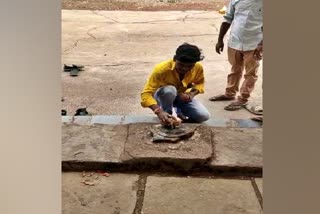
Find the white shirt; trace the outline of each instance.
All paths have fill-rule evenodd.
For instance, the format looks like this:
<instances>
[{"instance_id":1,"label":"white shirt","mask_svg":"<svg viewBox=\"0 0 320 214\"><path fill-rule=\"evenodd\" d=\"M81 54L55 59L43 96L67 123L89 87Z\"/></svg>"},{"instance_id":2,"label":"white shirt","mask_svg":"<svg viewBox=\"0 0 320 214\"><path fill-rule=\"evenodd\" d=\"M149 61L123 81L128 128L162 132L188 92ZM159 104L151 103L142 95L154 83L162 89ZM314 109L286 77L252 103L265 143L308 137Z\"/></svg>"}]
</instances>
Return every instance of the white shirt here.
<instances>
[{"instance_id":1,"label":"white shirt","mask_svg":"<svg viewBox=\"0 0 320 214\"><path fill-rule=\"evenodd\" d=\"M230 23L231 27L228 45L231 48L244 51L253 50L257 47L258 43L262 40L262 36L263 36L261 27L263 26L263 12L262 7L263 5L262 0L230 0L226 13L224 17L224 22Z\"/></svg>"}]
</instances>

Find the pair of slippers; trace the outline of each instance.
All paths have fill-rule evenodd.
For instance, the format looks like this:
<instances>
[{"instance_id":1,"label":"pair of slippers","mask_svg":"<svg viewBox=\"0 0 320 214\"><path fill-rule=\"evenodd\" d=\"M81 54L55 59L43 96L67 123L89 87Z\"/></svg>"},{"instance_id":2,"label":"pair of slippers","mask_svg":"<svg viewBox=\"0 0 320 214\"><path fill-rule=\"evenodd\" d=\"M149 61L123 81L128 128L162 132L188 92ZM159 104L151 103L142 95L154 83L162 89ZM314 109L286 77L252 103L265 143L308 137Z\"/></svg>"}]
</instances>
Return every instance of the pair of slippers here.
<instances>
[{"instance_id":1,"label":"pair of slippers","mask_svg":"<svg viewBox=\"0 0 320 214\"><path fill-rule=\"evenodd\" d=\"M75 65L77 64L68 65L64 64L64 69L63 67L64 72L70 72L70 76L78 76L78 73L84 69L84 66L82 65Z\"/></svg>"},{"instance_id":2,"label":"pair of slippers","mask_svg":"<svg viewBox=\"0 0 320 214\"><path fill-rule=\"evenodd\" d=\"M223 108L226 110L231 111L235 111L240 109L246 107L247 103L234 102L230 104L227 106ZM232 97L222 94L220 95L219 95L209 98L209 101L228 101L235 100L235 97Z\"/></svg>"},{"instance_id":3,"label":"pair of slippers","mask_svg":"<svg viewBox=\"0 0 320 214\"><path fill-rule=\"evenodd\" d=\"M232 111L238 110L242 108L244 108L248 110L250 112L256 115L263 115L263 108L260 106L248 106L247 103L242 103L234 102L224 108L225 110ZM235 99L235 97L230 97L223 94L221 95L220 95L209 98L209 101L230 101Z\"/></svg>"},{"instance_id":4,"label":"pair of slippers","mask_svg":"<svg viewBox=\"0 0 320 214\"><path fill-rule=\"evenodd\" d=\"M87 110L86 109L88 108L79 108L78 110L77 108L75 115L73 116L85 116L89 114ZM67 111L66 110L62 110L62 111L61 115L64 116L68 115L67 114Z\"/></svg>"},{"instance_id":5,"label":"pair of slippers","mask_svg":"<svg viewBox=\"0 0 320 214\"><path fill-rule=\"evenodd\" d=\"M260 115L257 117L253 117L250 119L262 123L263 121L263 110L262 106L250 106L246 104L248 103L231 103L231 104L225 107L224 109L229 111L233 111L238 110L242 108L244 108L247 110L251 113L256 115ZM229 97L225 95L217 95L219 96L215 96L208 99L211 101L230 101L235 99L235 97Z\"/></svg>"}]
</instances>

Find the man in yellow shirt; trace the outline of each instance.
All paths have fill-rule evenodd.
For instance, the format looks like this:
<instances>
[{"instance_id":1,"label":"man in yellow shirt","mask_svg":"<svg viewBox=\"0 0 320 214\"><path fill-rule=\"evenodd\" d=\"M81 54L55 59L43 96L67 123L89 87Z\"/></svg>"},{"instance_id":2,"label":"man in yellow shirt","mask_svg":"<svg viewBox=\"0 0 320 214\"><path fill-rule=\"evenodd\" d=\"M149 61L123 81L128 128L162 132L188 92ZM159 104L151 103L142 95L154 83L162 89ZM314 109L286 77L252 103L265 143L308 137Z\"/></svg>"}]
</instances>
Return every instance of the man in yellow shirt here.
<instances>
[{"instance_id":1,"label":"man in yellow shirt","mask_svg":"<svg viewBox=\"0 0 320 214\"><path fill-rule=\"evenodd\" d=\"M197 100L193 98L200 93L204 93L204 80L203 67L199 62L204 58L202 55L201 50L196 46L185 43L177 48L175 56L171 59L157 64L148 79L141 94L141 103L142 107L149 107L158 117L162 124L169 124L171 120L174 106L176 109L177 116L185 122L202 123L210 118L210 114L206 108Z\"/></svg>"}]
</instances>

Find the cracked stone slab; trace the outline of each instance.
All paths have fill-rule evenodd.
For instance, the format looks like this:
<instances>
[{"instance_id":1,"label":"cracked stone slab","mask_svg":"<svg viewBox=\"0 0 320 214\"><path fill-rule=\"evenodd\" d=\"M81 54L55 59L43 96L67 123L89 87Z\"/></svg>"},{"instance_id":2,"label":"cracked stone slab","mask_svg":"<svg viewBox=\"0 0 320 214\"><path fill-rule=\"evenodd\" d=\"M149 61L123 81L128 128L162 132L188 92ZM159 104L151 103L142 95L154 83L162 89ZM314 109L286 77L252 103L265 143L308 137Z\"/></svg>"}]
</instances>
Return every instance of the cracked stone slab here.
<instances>
[{"instance_id":1,"label":"cracked stone slab","mask_svg":"<svg viewBox=\"0 0 320 214\"><path fill-rule=\"evenodd\" d=\"M263 194L263 179L261 178L256 178L255 181L261 194Z\"/></svg>"},{"instance_id":2,"label":"cracked stone slab","mask_svg":"<svg viewBox=\"0 0 320 214\"><path fill-rule=\"evenodd\" d=\"M148 163L154 162L159 163L164 161L172 163L177 164L185 168L191 167L195 164L199 163L203 164L211 158L212 153L211 130L207 126L190 124L185 124L191 127L197 128L194 134L190 139L183 140L177 143L152 143L152 137L150 131L153 124L129 124L128 138L125 146L123 156L121 157L124 162L141 162Z\"/></svg>"},{"instance_id":3,"label":"cracked stone slab","mask_svg":"<svg viewBox=\"0 0 320 214\"><path fill-rule=\"evenodd\" d=\"M74 124L85 125L89 125L91 124L92 116L74 116L73 118L73 122Z\"/></svg>"},{"instance_id":4,"label":"cracked stone slab","mask_svg":"<svg viewBox=\"0 0 320 214\"><path fill-rule=\"evenodd\" d=\"M62 214L86 214L90 213L99 214L111 213L109 214L124 213L133 213L136 201L136 192L138 188L137 182L138 180L138 175L128 174L112 174L108 177L94 174L93 176L86 179L92 180L95 184L94 186L88 186L81 183L85 178L82 177L82 173L77 173L69 172L67 173L62 173ZM95 179L97 175L99 179Z\"/></svg>"},{"instance_id":5,"label":"cracked stone slab","mask_svg":"<svg viewBox=\"0 0 320 214\"><path fill-rule=\"evenodd\" d=\"M139 123L159 123L159 119L157 117L153 116L132 116L128 115L127 117L126 115L122 124Z\"/></svg>"},{"instance_id":6,"label":"cracked stone slab","mask_svg":"<svg viewBox=\"0 0 320 214\"><path fill-rule=\"evenodd\" d=\"M157 214L161 213L170 214L174 214L178 213L189 214L199 213L204 214L261 214L262 212L259 202L252 187L250 180L220 179L194 178L161 177L160 177L150 176L147 180L144 201L142 211L147 214ZM163 197L159 197L159 195L163 195Z\"/></svg>"},{"instance_id":7,"label":"cracked stone slab","mask_svg":"<svg viewBox=\"0 0 320 214\"><path fill-rule=\"evenodd\" d=\"M212 168L216 166L223 167L228 167L232 166L241 167L255 167L262 168L263 164L262 139L262 128L212 128L213 135L213 139L215 146L215 156L211 163Z\"/></svg>"},{"instance_id":8,"label":"cracked stone slab","mask_svg":"<svg viewBox=\"0 0 320 214\"><path fill-rule=\"evenodd\" d=\"M120 156L123 150L127 134L127 126L111 125L86 125L68 124L62 126L62 161L93 162L109 162L116 163L120 162Z\"/></svg>"},{"instance_id":9,"label":"cracked stone slab","mask_svg":"<svg viewBox=\"0 0 320 214\"><path fill-rule=\"evenodd\" d=\"M61 119L62 123L71 123L73 119L73 116L61 116Z\"/></svg>"},{"instance_id":10,"label":"cracked stone slab","mask_svg":"<svg viewBox=\"0 0 320 214\"><path fill-rule=\"evenodd\" d=\"M121 124L124 119L124 116L116 115L96 115L98 116L93 116L91 122L93 124L103 124L114 125Z\"/></svg>"}]
</instances>

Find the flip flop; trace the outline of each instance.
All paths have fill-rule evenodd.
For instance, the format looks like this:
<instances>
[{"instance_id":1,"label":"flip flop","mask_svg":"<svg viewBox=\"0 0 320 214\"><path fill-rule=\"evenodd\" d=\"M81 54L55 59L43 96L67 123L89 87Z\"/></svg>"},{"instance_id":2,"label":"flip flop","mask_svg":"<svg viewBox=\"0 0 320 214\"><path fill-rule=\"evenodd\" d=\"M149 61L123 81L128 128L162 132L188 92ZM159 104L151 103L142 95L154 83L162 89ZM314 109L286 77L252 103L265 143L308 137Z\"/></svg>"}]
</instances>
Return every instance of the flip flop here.
<instances>
[{"instance_id":1,"label":"flip flop","mask_svg":"<svg viewBox=\"0 0 320 214\"><path fill-rule=\"evenodd\" d=\"M247 104L248 103L242 103L244 104L236 103L238 104L234 103L231 103L231 104L225 107L224 109L230 111L235 111L245 107Z\"/></svg>"},{"instance_id":2,"label":"flip flop","mask_svg":"<svg viewBox=\"0 0 320 214\"><path fill-rule=\"evenodd\" d=\"M89 114L87 110L86 109L88 108L80 108L76 110L76 114L73 116L85 116Z\"/></svg>"},{"instance_id":3,"label":"flip flop","mask_svg":"<svg viewBox=\"0 0 320 214\"><path fill-rule=\"evenodd\" d=\"M81 71L77 68L72 68L70 72L70 76L78 76L78 73Z\"/></svg>"},{"instance_id":4,"label":"flip flop","mask_svg":"<svg viewBox=\"0 0 320 214\"><path fill-rule=\"evenodd\" d=\"M248 107L250 106L245 106L246 109L253 114L258 115L263 115L263 108L260 106L254 106Z\"/></svg>"},{"instance_id":5,"label":"flip flop","mask_svg":"<svg viewBox=\"0 0 320 214\"><path fill-rule=\"evenodd\" d=\"M253 117L249 119L259 122L263 123L261 122L263 122L263 117Z\"/></svg>"},{"instance_id":6,"label":"flip flop","mask_svg":"<svg viewBox=\"0 0 320 214\"><path fill-rule=\"evenodd\" d=\"M63 70L66 72L70 72L73 68L77 68L79 70L83 70L84 66L82 65L78 65L74 64L70 65L72 66L64 64L64 66Z\"/></svg>"},{"instance_id":7,"label":"flip flop","mask_svg":"<svg viewBox=\"0 0 320 214\"><path fill-rule=\"evenodd\" d=\"M230 97L223 94L221 95L214 96L209 98L209 101L228 101L233 100L236 98L234 97Z\"/></svg>"}]
</instances>

